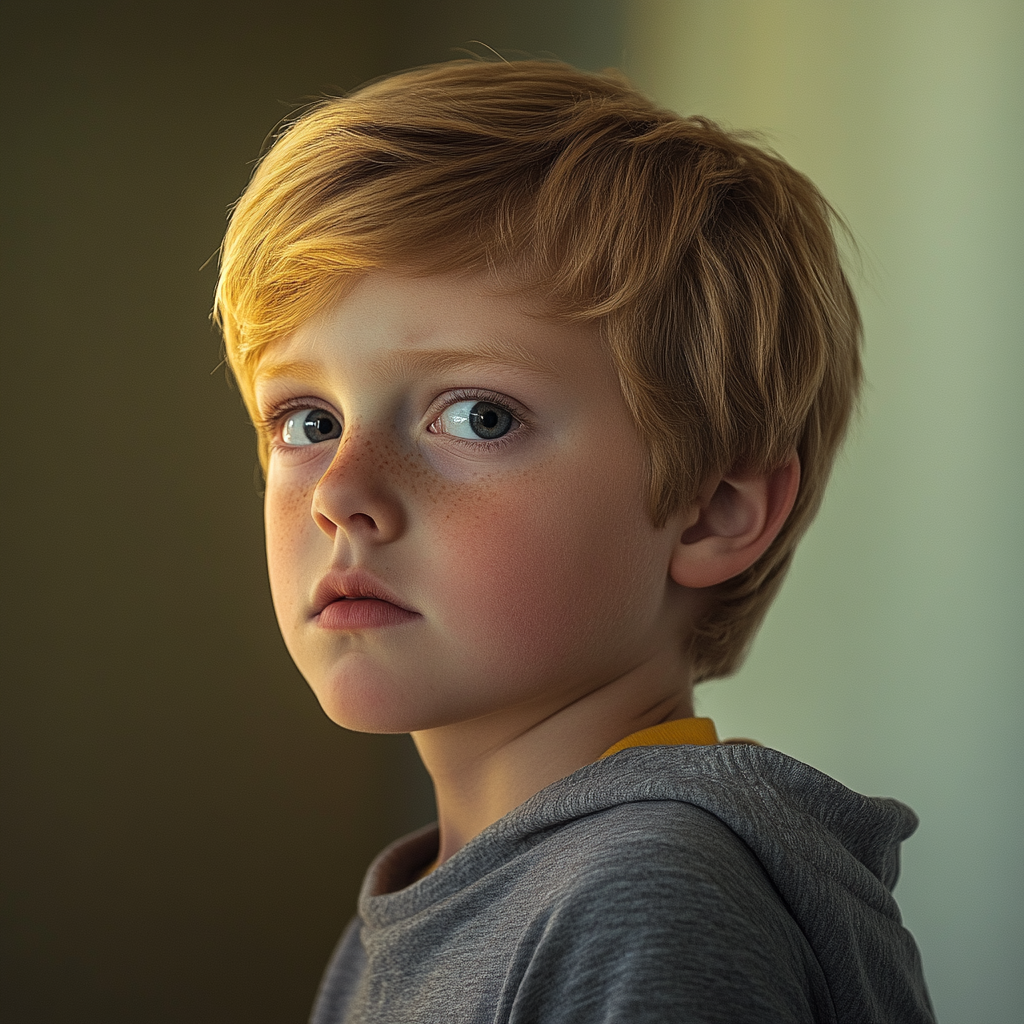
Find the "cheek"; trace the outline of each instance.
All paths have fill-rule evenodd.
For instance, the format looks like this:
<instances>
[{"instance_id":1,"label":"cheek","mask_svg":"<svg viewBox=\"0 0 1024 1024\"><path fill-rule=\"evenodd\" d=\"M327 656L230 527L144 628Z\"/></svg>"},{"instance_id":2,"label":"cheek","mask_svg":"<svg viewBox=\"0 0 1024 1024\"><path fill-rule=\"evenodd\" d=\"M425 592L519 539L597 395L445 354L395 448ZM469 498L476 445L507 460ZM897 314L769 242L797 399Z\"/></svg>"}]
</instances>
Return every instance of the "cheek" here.
<instances>
[{"instance_id":1,"label":"cheek","mask_svg":"<svg viewBox=\"0 0 1024 1024\"><path fill-rule=\"evenodd\" d=\"M437 576L443 588L446 623L459 635L480 644L479 656L510 668L530 662L539 670L558 670L566 661L608 650L627 623L629 612L639 610L635 604L624 615L623 602L647 571L646 558L633 518L634 503L612 489L587 487L583 481L532 474L498 488L480 491L447 511L439 527Z\"/></svg>"},{"instance_id":2,"label":"cheek","mask_svg":"<svg viewBox=\"0 0 1024 1024\"><path fill-rule=\"evenodd\" d=\"M275 608L282 630L286 630L298 611L297 607L306 575L304 571L311 533L316 529L310 514L310 494L307 488L288 484L271 464L267 479L264 507L264 518L269 580Z\"/></svg>"}]
</instances>

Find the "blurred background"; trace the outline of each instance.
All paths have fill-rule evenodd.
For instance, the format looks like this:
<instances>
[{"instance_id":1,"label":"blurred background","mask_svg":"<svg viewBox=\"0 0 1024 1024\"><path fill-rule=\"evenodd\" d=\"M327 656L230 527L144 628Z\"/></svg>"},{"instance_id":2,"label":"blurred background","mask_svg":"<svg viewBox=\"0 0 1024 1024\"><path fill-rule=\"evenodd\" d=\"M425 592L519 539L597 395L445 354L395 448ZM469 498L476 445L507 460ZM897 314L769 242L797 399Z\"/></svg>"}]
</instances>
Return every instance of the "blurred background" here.
<instances>
[{"instance_id":1,"label":"blurred background","mask_svg":"<svg viewBox=\"0 0 1024 1024\"><path fill-rule=\"evenodd\" d=\"M902 798L922 815L896 894L919 945L940 1020L948 1024L1024 1019L1021 685L1024 680L1024 203L1022 199L1024 6L1017 0L527 0L148 3L36 3L4 13L3 362L5 370L3 736L3 1020L18 1024L301 1022L370 858L388 841L433 817L429 789L407 738L346 734L326 720L286 655L273 619L263 562L261 508L251 430L224 373L208 316L224 219L273 126L302 102L394 70L493 48L505 56L556 56L590 69L618 66L665 105L754 130L817 182L849 222L861 251L853 270L866 321L868 393L828 499L743 671L699 690L698 711L716 718L722 735L754 735L864 792Z\"/></svg>"}]
</instances>

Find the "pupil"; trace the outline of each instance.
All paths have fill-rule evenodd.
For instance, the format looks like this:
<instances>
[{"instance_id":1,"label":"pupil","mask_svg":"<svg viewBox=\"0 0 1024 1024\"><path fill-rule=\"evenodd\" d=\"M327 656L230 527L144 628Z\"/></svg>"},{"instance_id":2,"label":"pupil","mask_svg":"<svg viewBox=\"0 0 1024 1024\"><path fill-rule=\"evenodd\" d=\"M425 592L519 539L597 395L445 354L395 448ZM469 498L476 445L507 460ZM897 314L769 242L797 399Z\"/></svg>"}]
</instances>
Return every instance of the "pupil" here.
<instances>
[{"instance_id":1,"label":"pupil","mask_svg":"<svg viewBox=\"0 0 1024 1024\"><path fill-rule=\"evenodd\" d=\"M504 435L512 427L513 417L509 412L501 407L489 402L477 402L470 411L469 419L471 427L477 435L483 439L493 439Z\"/></svg>"},{"instance_id":2,"label":"pupil","mask_svg":"<svg viewBox=\"0 0 1024 1024\"><path fill-rule=\"evenodd\" d=\"M314 412L308 415L303 425L307 438L311 441L318 441L336 437L340 432L333 418L321 412Z\"/></svg>"}]
</instances>

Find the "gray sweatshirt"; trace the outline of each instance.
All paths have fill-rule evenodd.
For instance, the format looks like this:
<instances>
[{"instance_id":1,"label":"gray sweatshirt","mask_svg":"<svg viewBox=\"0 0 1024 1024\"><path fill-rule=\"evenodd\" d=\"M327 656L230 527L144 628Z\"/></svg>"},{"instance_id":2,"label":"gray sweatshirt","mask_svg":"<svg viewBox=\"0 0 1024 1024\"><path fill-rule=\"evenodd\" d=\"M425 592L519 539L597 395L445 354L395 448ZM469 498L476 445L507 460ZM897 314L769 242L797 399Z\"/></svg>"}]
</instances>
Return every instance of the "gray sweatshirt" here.
<instances>
[{"instance_id":1,"label":"gray sweatshirt","mask_svg":"<svg viewBox=\"0 0 1024 1024\"><path fill-rule=\"evenodd\" d=\"M903 927L891 892L899 871L899 845L918 824L912 811L895 800L859 796L827 776L774 750L747 745L632 747L584 768L546 788L481 833L438 869L417 882L415 877L437 854L437 833L434 825L400 840L378 855L365 878L357 915L344 933L326 972L313 1014L313 1024L408 1022L543 1024L659 1024L663 1022L921 1024L934 1021L914 940Z\"/></svg>"}]
</instances>

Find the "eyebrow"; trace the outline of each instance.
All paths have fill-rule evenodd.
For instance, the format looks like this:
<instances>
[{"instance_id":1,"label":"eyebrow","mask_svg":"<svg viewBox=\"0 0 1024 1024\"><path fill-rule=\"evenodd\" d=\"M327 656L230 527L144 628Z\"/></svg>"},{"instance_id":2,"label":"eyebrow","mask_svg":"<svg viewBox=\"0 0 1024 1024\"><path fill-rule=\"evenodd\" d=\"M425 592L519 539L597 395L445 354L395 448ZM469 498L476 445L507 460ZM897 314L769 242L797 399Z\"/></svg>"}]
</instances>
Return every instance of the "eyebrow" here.
<instances>
[{"instance_id":1,"label":"eyebrow","mask_svg":"<svg viewBox=\"0 0 1024 1024\"><path fill-rule=\"evenodd\" d=\"M370 374L377 380L390 379L408 368L437 372L444 372L466 366L487 365L501 365L550 378L560 377L559 368L551 361L514 343L494 344L485 342L471 351L459 350L430 350L394 352L384 356L374 364ZM254 382L266 382L285 377L311 383L322 380L323 374L309 363L295 361L259 365L254 374Z\"/></svg>"}]
</instances>

